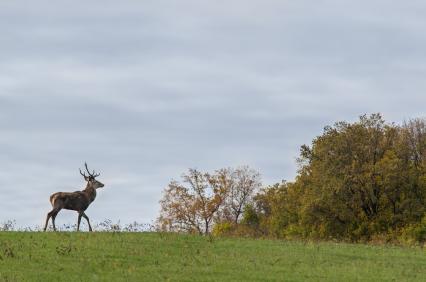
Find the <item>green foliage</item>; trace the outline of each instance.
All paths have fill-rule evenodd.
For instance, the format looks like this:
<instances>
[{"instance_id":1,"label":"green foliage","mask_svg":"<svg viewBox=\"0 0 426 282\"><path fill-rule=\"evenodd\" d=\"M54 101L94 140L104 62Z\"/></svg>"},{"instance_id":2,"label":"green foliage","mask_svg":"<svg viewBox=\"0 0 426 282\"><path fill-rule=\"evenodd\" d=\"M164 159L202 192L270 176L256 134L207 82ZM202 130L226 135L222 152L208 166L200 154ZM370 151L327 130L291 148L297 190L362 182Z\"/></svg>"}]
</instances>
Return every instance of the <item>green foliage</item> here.
<instances>
[{"instance_id":1,"label":"green foliage","mask_svg":"<svg viewBox=\"0 0 426 282\"><path fill-rule=\"evenodd\" d=\"M243 213L243 219L241 223L245 225L250 226L254 228L258 227L259 225L260 220L258 215L253 205L252 204L248 204L245 208L245 209Z\"/></svg>"},{"instance_id":2,"label":"green foliage","mask_svg":"<svg viewBox=\"0 0 426 282\"><path fill-rule=\"evenodd\" d=\"M420 223L415 224L411 225L404 229L403 235L408 242L415 243L419 243L423 246L426 242L426 215L425 215Z\"/></svg>"},{"instance_id":3,"label":"green foliage","mask_svg":"<svg viewBox=\"0 0 426 282\"><path fill-rule=\"evenodd\" d=\"M426 253L420 248L405 248L326 243L319 244L273 240L259 240L235 238L211 238L204 236L194 236L169 233L120 233L116 232L68 233L0 232L0 281L284 281L423 281L426 276Z\"/></svg>"},{"instance_id":4,"label":"green foliage","mask_svg":"<svg viewBox=\"0 0 426 282\"><path fill-rule=\"evenodd\" d=\"M164 226L171 226L191 233L195 226L199 233L208 234L212 225L216 236L254 236L259 237L334 240L353 242L365 242L370 241L423 243L426 239L426 137L426 121L421 119L410 120L402 125L389 124L384 121L380 114L362 115L358 121L351 123L342 121L326 127L321 135L314 138L311 145L303 145L300 150L298 174L294 182L283 182L264 188L253 197L252 193L259 184L259 174L247 168L236 173L229 169L218 170L213 176L206 174L206 184L194 187L211 187L223 192L214 205L191 205L193 199L197 199L196 195L176 192L189 190L172 182L163 199L160 220ZM209 211L207 219L201 216ZM208 199L202 199L202 203L209 203ZM177 229L169 228L164 230L173 231ZM201 218L201 224L195 224Z\"/></svg>"},{"instance_id":5,"label":"green foliage","mask_svg":"<svg viewBox=\"0 0 426 282\"><path fill-rule=\"evenodd\" d=\"M426 196L426 127L424 120L412 120L401 126L386 123L378 113L370 116L361 116L359 121L353 123L339 122L332 126L325 127L323 134L314 139L311 146L302 145L299 160L299 173L294 183L282 183L266 188L255 197L255 204L260 221L259 225L270 236L281 238L293 237L330 240L334 239L352 241L367 241L377 238L388 238L413 225L411 233L419 241L423 240L422 225L418 223L425 216Z\"/></svg>"},{"instance_id":6,"label":"green foliage","mask_svg":"<svg viewBox=\"0 0 426 282\"><path fill-rule=\"evenodd\" d=\"M232 223L230 222L223 222L215 225L212 231L212 235L215 236L222 236L231 235L233 231L234 227Z\"/></svg>"},{"instance_id":7,"label":"green foliage","mask_svg":"<svg viewBox=\"0 0 426 282\"><path fill-rule=\"evenodd\" d=\"M425 243L426 239L426 223L422 222L424 223L419 224L414 228L413 233L414 236L413 236L416 241L421 243Z\"/></svg>"}]
</instances>

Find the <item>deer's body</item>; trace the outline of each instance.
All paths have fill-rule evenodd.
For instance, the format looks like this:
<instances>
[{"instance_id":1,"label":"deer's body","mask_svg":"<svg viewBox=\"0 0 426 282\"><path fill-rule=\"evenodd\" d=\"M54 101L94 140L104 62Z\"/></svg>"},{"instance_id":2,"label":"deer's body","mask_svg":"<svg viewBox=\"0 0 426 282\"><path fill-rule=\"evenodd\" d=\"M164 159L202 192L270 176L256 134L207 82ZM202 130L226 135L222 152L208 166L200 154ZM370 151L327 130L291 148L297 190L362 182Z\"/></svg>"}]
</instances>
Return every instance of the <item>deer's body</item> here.
<instances>
[{"instance_id":1,"label":"deer's body","mask_svg":"<svg viewBox=\"0 0 426 282\"><path fill-rule=\"evenodd\" d=\"M55 219L57 215L61 209L73 210L78 212L78 220L77 231L79 231L81 217L83 217L87 220L89 227L89 231L92 231L88 216L84 212L95 199L96 197L96 189L101 188L105 185L95 179L99 174L95 176L94 172L91 174L88 169L86 164L85 164L87 172L90 174L87 176L80 171L80 172L87 182L87 185L85 189L81 191L69 192L59 192L55 193L50 196L50 201L53 208L48 214L45 222L44 231L47 229L48 222L51 217L54 230L56 231L55 223Z\"/></svg>"},{"instance_id":2,"label":"deer's body","mask_svg":"<svg viewBox=\"0 0 426 282\"><path fill-rule=\"evenodd\" d=\"M50 196L50 201L53 207L58 206L62 206L63 209L79 211L85 211L91 203L95 200L96 196L96 190L92 188L83 190L84 191L66 192L59 192L55 193Z\"/></svg>"}]
</instances>

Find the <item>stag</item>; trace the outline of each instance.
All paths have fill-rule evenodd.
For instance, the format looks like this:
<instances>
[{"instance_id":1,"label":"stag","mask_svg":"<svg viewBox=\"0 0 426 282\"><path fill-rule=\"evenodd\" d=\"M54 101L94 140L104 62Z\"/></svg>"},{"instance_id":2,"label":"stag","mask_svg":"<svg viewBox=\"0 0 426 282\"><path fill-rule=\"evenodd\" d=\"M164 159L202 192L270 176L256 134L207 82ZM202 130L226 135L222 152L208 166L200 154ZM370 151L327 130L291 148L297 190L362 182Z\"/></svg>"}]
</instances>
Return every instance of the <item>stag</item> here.
<instances>
[{"instance_id":1,"label":"stag","mask_svg":"<svg viewBox=\"0 0 426 282\"><path fill-rule=\"evenodd\" d=\"M59 192L55 193L50 196L50 202L53 208L47 215L46 222L45 221L44 231L46 231L48 223L51 217L54 231L56 231L55 223L55 219L57 215L61 209L73 210L78 212L78 218L77 231L79 231L81 219L81 216L85 218L87 222L89 227L89 231L92 231L92 228L90 224L89 219L85 213L85 211L89 206L96 198L96 189L104 187L105 185L95 179L101 174L96 174L94 170L91 174L88 168L87 163L85 163L86 172L82 172L80 168L80 173L84 178L87 183L86 187L83 191L67 192ZM88 175L85 175L87 171Z\"/></svg>"}]
</instances>

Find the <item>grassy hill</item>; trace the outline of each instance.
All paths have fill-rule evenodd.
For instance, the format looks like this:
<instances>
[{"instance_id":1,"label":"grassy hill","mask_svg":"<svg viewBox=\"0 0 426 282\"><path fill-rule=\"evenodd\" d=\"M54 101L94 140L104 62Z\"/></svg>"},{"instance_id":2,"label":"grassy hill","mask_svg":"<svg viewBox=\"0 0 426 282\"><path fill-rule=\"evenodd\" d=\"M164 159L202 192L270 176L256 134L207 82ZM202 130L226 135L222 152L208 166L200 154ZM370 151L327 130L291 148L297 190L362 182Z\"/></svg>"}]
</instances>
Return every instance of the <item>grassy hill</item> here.
<instances>
[{"instance_id":1,"label":"grassy hill","mask_svg":"<svg viewBox=\"0 0 426 282\"><path fill-rule=\"evenodd\" d=\"M236 239L210 239L205 237L171 234L149 233L56 233L0 232L0 281L162 281L388 281L426 281L426 250L420 249L343 244L323 243L318 244L297 242L266 240Z\"/></svg>"}]
</instances>

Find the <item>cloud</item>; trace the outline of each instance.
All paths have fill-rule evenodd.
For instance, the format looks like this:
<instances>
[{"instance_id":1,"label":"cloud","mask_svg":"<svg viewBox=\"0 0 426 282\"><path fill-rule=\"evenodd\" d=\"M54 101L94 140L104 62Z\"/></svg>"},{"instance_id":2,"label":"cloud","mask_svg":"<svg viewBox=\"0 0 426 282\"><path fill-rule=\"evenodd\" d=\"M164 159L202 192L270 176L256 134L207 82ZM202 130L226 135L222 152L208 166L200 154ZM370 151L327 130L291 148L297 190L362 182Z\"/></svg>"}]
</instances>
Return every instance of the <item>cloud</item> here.
<instances>
[{"instance_id":1,"label":"cloud","mask_svg":"<svg viewBox=\"0 0 426 282\"><path fill-rule=\"evenodd\" d=\"M115 220L148 222L156 217L162 190L171 179L177 179L189 166L207 170L248 164L261 171L265 184L293 178L297 172L295 162L300 145L310 142L325 126L339 120L354 120L363 113L382 112L388 120L399 122L406 118L424 116L425 35L426 21L422 15L426 5L417 1L325 1L190 1L69 1L18 1L0 3L0 116L0 187L5 203L0 220L16 219L20 225L41 224L49 207L48 196L55 191L73 191L84 185L78 171L85 161L102 173L101 179L107 185L88 212L91 219L98 222L108 217ZM75 220L73 213L65 213L63 223Z\"/></svg>"}]
</instances>

